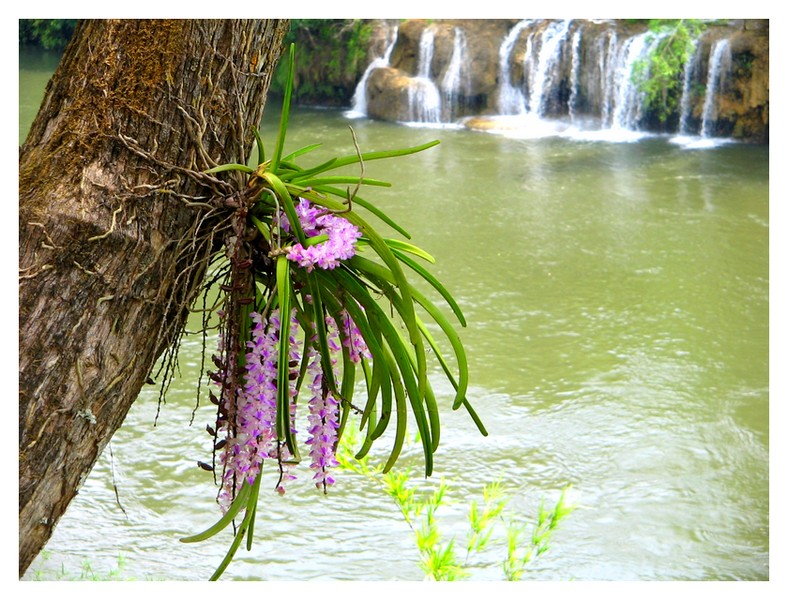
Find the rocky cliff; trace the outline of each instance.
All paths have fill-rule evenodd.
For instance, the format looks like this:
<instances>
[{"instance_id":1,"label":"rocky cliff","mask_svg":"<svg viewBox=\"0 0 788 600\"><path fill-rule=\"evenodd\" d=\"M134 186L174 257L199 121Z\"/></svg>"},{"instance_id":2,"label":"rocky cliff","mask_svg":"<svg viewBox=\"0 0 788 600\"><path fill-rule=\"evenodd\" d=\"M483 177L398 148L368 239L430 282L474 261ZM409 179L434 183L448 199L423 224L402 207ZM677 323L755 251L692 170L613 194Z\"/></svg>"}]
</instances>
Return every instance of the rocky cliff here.
<instances>
[{"instance_id":1,"label":"rocky cliff","mask_svg":"<svg viewBox=\"0 0 788 600\"><path fill-rule=\"evenodd\" d=\"M339 103L360 105L368 117L396 121L455 122L471 116L534 114L538 117L590 122L596 127L664 131L730 137L759 142L768 142L769 55L769 21L743 20L709 24L681 74L681 98L666 119L659 119L645 103L631 77L636 64L658 40L648 32L646 22L592 20L409 20L367 22L370 32L365 65L376 64L365 72L360 60L350 79L361 83L353 100L349 84ZM329 104L317 98L309 98L314 103ZM326 69L312 69L313 77Z\"/></svg>"}]
</instances>

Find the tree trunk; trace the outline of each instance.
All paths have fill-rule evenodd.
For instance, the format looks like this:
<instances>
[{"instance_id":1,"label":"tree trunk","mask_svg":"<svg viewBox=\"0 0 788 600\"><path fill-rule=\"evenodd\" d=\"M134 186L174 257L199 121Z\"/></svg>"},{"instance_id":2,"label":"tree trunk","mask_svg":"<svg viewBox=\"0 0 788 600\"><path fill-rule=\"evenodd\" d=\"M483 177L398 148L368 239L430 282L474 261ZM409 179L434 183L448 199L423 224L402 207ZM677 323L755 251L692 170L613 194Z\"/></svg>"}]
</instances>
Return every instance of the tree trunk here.
<instances>
[{"instance_id":1,"label":"tree trunk","mask_svg":"<svg viewBox=\"0 0 788 600\"><path fill-rule=\"evenodd\" d=\"M46 541L110 438L122 422L161 353L177 343L189 308L204 278L208 258L221 246L216 231L228 219L222 202L243 184L201 173L216 164L245 161L253 140L252 126L259 124L268 87L289 23L285 20L230 21L226 20L118 21L81 21L49 85L39 113L20 152L19 357L19 572L21 577Z\"/></svg>"}]
</instances>

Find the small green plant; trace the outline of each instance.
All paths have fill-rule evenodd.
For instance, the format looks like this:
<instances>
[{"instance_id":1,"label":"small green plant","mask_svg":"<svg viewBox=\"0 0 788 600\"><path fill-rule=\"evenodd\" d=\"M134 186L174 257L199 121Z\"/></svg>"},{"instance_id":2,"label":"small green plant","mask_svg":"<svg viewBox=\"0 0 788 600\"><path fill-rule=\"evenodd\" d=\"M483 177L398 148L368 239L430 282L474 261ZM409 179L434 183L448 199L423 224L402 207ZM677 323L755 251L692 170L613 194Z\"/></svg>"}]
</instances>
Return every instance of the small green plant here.
<instances>
[{"instance_id":1,"label":"small green plant","mask_svg":"<svg viewBox=\"0 0 788 600\"><path fill-rule=\"evenodd\" d=\"M553 533L557 528L561 521L573 511L573 507L567 504L565 497L567 489L561 491L559 499L551 510L547 510L543 500L540 506L535 524L533 526L530 538L525 547L521 548L523 538L527 530L527 524L523 522L509 521L507 525L507 557L503 564L504 573L508 581L521 580L526 567L531 561L549 550L549 544Z\"/></svg>"},{"instance_id":2,"label":"small green plant","mask_svg":"<svg viewBox=\"0 0 788 600\"><path fill-rule=\"evenodd\" d=\"M418 489L412 482L410 469L382 474L379 467L371 466L368 457L352 461L348 445L354 441L351 435L342 441L337 457L340 467L381 482L386 492L393 500L413 534L420 558L419 565L428 580L447 581L467 579L472 575L473 558L489 548L497 524L503 524L506 537L506 556L501 563L504 577L511 582L523 579L527 565L549 550L552 536L560 524L575 508L566 502L566 487L555 504L549 511L544 502L540 506L528 538L529 521L518 517L504 514L509 500L505 497L499 480L484 485L482 503L474 500L469 504L465 555L461 559L457 554L457 543L454 537L446 540L441 532L436 514L439 508L447 504L450 487L444 478L433 492Z\"/></svg>"},{"instance_id":3,"label":"small green plant","mask_svg":"<svg viewBox=\"0 0 788 600\"><path fill-rule=\"evenodd\" d=\"M633 78L638 87L646 94L646 106L655 113L662 124L676 112L680 100L682 80L682 74L695 49L696 41L705 30L706 25L702 20L684 19L675 20L649 20L649 28L652 36L658 37L659 41L649 55L635 64Z\"/></svg>"},{"instance_id":4,"label":"small green plant","mask_svg":"<svg viewBox=\"0 0 788 600\"><path fill-rule=\"evenodd\" d=\"M42 564L34 571L33 578L36 581L130 581L134 579L125 577L123 573L126 567L126 558L120 553L117 559L117 566L110 569L106 574L98 573L94 570L92 563L87 559L82 560L79 576L67 572L64 564L52 571L47 568L51 557L51 553L45 550L41 552Z\"/></svg>"}]
</instances>

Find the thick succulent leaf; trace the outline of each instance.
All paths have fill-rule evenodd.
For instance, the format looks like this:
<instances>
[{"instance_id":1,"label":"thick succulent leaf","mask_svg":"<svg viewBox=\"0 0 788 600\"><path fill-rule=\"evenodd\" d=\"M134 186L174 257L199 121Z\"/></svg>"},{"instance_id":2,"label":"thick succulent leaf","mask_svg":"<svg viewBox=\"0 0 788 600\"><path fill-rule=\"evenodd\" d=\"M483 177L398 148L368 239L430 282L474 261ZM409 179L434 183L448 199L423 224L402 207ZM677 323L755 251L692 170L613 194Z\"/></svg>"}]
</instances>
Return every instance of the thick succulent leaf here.
<instances>
[{"instance_id":1,"label":"thick succulent leaf","mask_svg":"<svg viewBox=\"0 0 788 600\"><path fill-rule=\"evenodd\" d=\"M334 169L358 163L362 160L366 162L408 155L418 153L433 147L439 144L440 140L434 140L430 142L416 146L402 149L379 151L363 153L359 156L358 154L348 155L337 159L330 168Z\"/></svg>"},{"instance_id":2,"label":"thick succulent leaf","mask_svg":"<svg viewBox=\"0 0 788 600\"><path fill-rule=\"evenodd\" d=\"M230 171L240 171L249 174L254 173L254 169L244 164L230 163L216 166L205 171L206 173L211 174Z\"/></svg>"},{"instance_id":3,"label":"thick succulent leaf","mask_svg":"<svg viewBox=\"0 0 788 600\"><path fill-rule=\"evenodd\" d=\"M247 503L245 516L237 530L232 543L227 553L222 561L210 578L211 581L216 581L222 575L233 558L245 535L253 522L255 517L261 477L258 477L253 485L252 485Z\"/></svg>"},{"instance_id":4,"label":"thick succulent leaf","mask_svg":"<svg viewBox=\"0 0 788 600\"><path fill-rule=\"evenodd\" d=\"M291 454L298 460L299 454L290 424L289 363L292 296L292 282L290 276L290 264L285 256L278 256L276 265L277 285L277 294L280 311L280 328L279 333L277 385L277 435L280 440L284 440Z\"/></svg>"},{"instance_id":5,"label":"thick succulent leaf","mask_svg":"<svg viewBox=\"0 0 788 600\"><path fill-rule=\"evenodd\" d=\"M293 152L282 158L282 161L292 162L298 157L308 153L322 146L323 145L319 143L314 143L301 148ZM333 162L334 158L333 160L329 162Z\"/></svg>"},{"instance_id":6,"label":"thick succulent leaf","mask_svg":"<svg viewBox=\"0 0 788 600\"><path fill-rule=\"evenodd\" d=\"M189 543L207 540L223 530L234 520L242 508L246 508L252 487L245 480L236 497L225 514L213 525L202 532L194 535L180 538L180 542Z\"/></svg>"},{"instance_id":7,"label":"thick succulent leaf","mask_svg":"<svg viewBox=\"0 0 788 600\"><path fill-rule=\"evenodd\" d=\"M389 349L401 378L392 376L392 381L396 395L399 387L404 383L406 397L410 399L410 404L421 436L425 458L425 471L427 475L432 474L432 458L431 435L422 403L423 394L416 377L421 373L414 373L413 365L408 357L408 350L397 329L391 322L386 314L377 303L357 281L353 276L342 270L338 270L336 274L338 281L362 304L371 322L379 328ZM397 394L398 431L399 430L402 398ZM390 459L383 471L390 469L394 462ZM416 363L421 368L417 353Z\"/></svg>"},{"instance_id":8,"label":"thick succulent leaf","mask_svg":"<svg viewBox=\"0 0 788 600\"><path fill-rule=\"evenodd\" d=\"M442 284L423 266L398 250L393 248L392 250L397 258L408 266L417 273L435 289L439 292L449 305L460 323L464 327L467 325L466 320L458 304L454 298Z\"/></svg>"}]
</instances>

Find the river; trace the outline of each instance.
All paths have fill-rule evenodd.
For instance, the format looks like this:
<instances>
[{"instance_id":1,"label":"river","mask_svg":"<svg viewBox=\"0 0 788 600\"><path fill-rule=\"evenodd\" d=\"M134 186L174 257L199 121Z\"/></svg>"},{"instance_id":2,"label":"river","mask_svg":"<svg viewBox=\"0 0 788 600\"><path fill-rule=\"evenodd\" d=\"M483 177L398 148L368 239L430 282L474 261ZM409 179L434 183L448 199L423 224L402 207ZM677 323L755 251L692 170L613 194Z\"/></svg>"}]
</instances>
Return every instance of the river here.
<instances>
[{"instance_id":1,"label":"river","mask_svg":"<svg viewBox=\"0 0 788 600\"><path fill-rule=\"evenodd\" d=\"M438 258L434 271L459 300L469 324L462 333L471 366L470 398L491 434L482 438L466 414L449 410L452 396L436 370L436 394L444 411L442 440L431 480L422 479L419 443L404 453L402 465L414 467L414 483L431 490L445 476L453 502L437 512L442 530L464 548L468 502L481 498L482 485L501 478L512 517L532 519L542 498L553 503L565 485L576 508L556 532L551 549L528 567L527 580L764 580L769 578L769 224L768 147L730 143L692 150L661 136L646 136L623 144L586 138L510 136L451 128L430 129L346 117L340 110L293 109L288 149L321 142L313 160L354 152L348 126L353 125L363 151L409 146L439 138L442 144L420 155L367 165L367 175L395 183L391 189L372 188L366 194L412 233L414 241ZM45 551L31 566L24 579L55 579L62 571L78 576L86 560L97 575L123 564L122 577L172 580L208 578L223 556L230 540L187 545L177 540L212 523L217 515L209 476L194 465L206 459L211 408L201 406L190 428L201 349L198 335L185 340L180 361L182 377L174 382L155 427L157 391L145 389L59 524ZM254 549L241 549L223 579L252 580L422 580L411 532L378 482L344 471L326 497L302 477L284 496L262 491ZM35 112L54 63L26 58L20 70L20 144ZM470 566L473 579L500 580L506 540L500 526L488 549ZM276 110L270 106L263 125L264 138L274 141ZM373 461L386 456L385 443L373 451Z\"/></svg>"}]
</instances>

